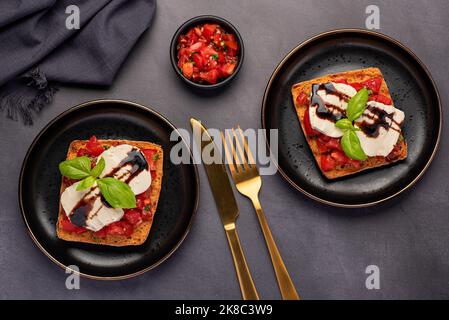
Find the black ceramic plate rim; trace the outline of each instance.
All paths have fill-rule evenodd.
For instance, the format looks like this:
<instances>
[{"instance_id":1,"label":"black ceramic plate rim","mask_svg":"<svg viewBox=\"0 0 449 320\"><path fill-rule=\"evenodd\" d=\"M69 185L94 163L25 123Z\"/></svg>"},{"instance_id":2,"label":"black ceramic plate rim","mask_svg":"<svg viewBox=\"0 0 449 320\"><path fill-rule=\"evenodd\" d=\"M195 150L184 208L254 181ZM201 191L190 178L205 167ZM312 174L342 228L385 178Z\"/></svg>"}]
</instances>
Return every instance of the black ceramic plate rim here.
<instances>
[{"instance_id":1,"label":"black ceramic plate rim","mask_svg":"<svg viewBox=\"0 0 449 320\"><path fill-rule=\"evenodd\" d=\"M174 70L181 79L191 86L195 88L202 89L211 90L220 88L229 83L236 77L242 67L244 59L244 46L243 39L237 28L233 24L227 20L221 17L213 15L199 15L201 16L196 16L188 20L180 25L174 34L171 41L170 48L170 59L172 66ZM236 69L232 75L225 79L215 84L202 84L194 82L186 78L182 73L177 66L176 56L173 54L177 45L177 41L183 30L190 25L195 22L201 23L201 21L205 21L210 19L217 20L223 23L225 27L231 29L235 34L237 39L240 46L239 59Z\"/></svg>"},{"instance_id":2,"label":"black ceramic plate rim","mask_svg":"<svg viewBox=\"0 0 449 320\"><path fill-rule=\"evenodd\" d=\"M310 43L318 40L322 37L344 33L355 33L366 34L381 38L402 49L414 59L426 74L432 85L436 93L438 104L439 114L440 120L438 124L438 133L436 142L431 155L426 164L417 176L413 180L400 190L393 194L376 201L357 204L349 204L330 201L310 193L298 186L279 165L277 161L272 156L272 160L284 179L297 190L312 199L321 203L335 207L350 208L359 208L373 206L384 202L397 196L411 187L421 178L433 160L437 152L439 147L443 122L442 108L440 95L434 80L424 63L407 47L398 41L382 33L368 30L353 28L345 28L327 31L314 36L302 42L291 50L280 62L276 67L271 76L265 89L262 102L261 115L262 128L264 129L265 139L268 148L270 148L270 144L266 134L267 129L265 115L267 97L273 82L277 77L279 71L288 60L299 50Z\"/></svg>"},{"instance_id":3,"label":"black ceramic plate rim","mask_svg":"<svg viewBox=\"0 0 449 320\"><path fill-rule=\"evenodd\" d=\"M21 214L29 235L38 248L54 263L63 269L68 270L85 278L97 280L123 280L138 276L155 268L168 259L179 247L184 241L190 231L192 225L199 205L199 197L200 183L196 164L192 162L195 175L196 195L193 209L189 223L184 233L174 247L164 256L160 260L145 268L136 272L119 276L96 276L74 270L59 261L48 252L40 243L33 233L27 220L22 200L22 196L23 174L31 152L37 142L47 129L64 117L73 112L83 108L87 108L97 104L110 103L115 103L131 105L150 113L169 125L172 129L178 132L178 129L166 118L156 111L137 103L125 100L115 99L98 99L96 100L92 100L79 104L58 115L45 126L34 139L29 148L23 161L19 178L19 203ZM189 149L191 158L194 158L190 149ZM185 141L181 134L179 135L185 143Z\"/></svg>"}]
</instances>

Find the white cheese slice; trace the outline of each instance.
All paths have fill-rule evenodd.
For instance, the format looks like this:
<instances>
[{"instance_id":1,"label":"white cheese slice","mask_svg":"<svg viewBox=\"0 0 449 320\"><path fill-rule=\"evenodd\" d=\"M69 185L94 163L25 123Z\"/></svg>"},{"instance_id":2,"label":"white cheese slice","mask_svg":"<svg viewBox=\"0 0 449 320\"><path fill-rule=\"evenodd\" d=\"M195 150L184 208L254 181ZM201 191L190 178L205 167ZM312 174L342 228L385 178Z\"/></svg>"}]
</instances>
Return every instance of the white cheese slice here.
<instances>
[{"instance_id":1,"label":"white cheese slice","mask_svg":"<svg viewBox=\"0 0 449 320\"><path fill-rule=\"evenodd\" d=\"M81 182L78 182L66 188L61 196L61 203L65 213L69 217L71 212L73 211L78 204L85 196L89 198L96 197L86 221L86 228L93 231L97 231L109 224L121 220L124 214L123 209L117 208L111 208L104 206L99 196L99 190L96 186L96 184L93 185L94 189L89 188L79 191L76 190L77 185Z\"/></svg>"},{"instance_id":2,"label":"white cheese slice","mask_svg":"<svg viewBox=\"0 0 449 320\"><path fill-rule=\"evenodd\" d=\"M126 144L116 146L112 147L102 153L98 158L97 163L103 157L105 161L105 168L100 176L103 177L109 175L115 168L119 166L121 162L127 158L129 152L136 148L130 145ZM129 186L136 195L140 194L146 191L150 186L152 181L151 174L149 170L143 170L137 175L129 182ZM124 181L130 176L126 172L130 173L132 166L130 165L126 165L116 172L113 177L121 177L120 180Z\"/></svg>"},{"instance_id":3,"label":"white cheese slice","mask_svg":"<svg viewBox=\"0 0 449 320\"><path fill-rule=\"evenodd\" d=\"M327 119L323 119L318 116L316 111L319 106L315 105L310 107L309 114L311 126L314 129L326 135L334 138L338 138L343 135L343 131L335 126L335 123L331 120ZM323 89L317 91L318 96L321 98L326 105L334 106L339 108L331 110L333 114L339 114L340 112L338 109L345 110L347 109L347 102L336 95L332 94L327 94L325 90ZM337 91L349 97L348 99L355 95L357 92L352 86L342 83L331 83Z\"/></svg>"},{"instance_id":4,"label":"white cheese slice","mask_svg":"<svg viewBox=\"0 0 449 320\"><path fill-rule=\"evenodd\" d=\"M400 135L401 129L399 125L404 121L405 116L404 112L390 105L386 105L375 101L369 101L366 105L383 110L389 114L393 114L392 118L394 122L387 118L387 123L392 126L387 130L383 127L379 127L379 134L375 137L368 136L362 131L357 131L356 133L359 138L362 148L367 156L381 156L386 157L393 149L397 142ZM355 126L359 127L362 122L370 123L374 123L375 119L369 118L377 116L367 109L355 122Z\"/></svg>"},{"instance_id":5,"label":"white cheese slice","mask_svg":"<svg viewBox=\"0 0 449 320\"><path fill-rule=\"evenodd\" d=\"M75 190L80 181L65 189L61 196L61 204L67 216L69 216L81 200L85 197L89 198L96 197L91 209L86 220L86 228L93 231L97 231L101 229L105 226L117 221L121 220L124 214L123 210L119 208L109 208L102 203L99 190L94 183L93 188L89 188L79 191ZM136 148L126 144L122 144L108 149L99 156L97 162L103 157L105 161L105 168L100 176L101 177L107 176L127 158L129 152ZM143 170L129 181L129 185L135 196L144 192L151 186L151 174L149 170ZM124 182L129 176L133 165L129 164L119 169L114 175L114 177L121 177Z\"/></svg>"}]
</instances>

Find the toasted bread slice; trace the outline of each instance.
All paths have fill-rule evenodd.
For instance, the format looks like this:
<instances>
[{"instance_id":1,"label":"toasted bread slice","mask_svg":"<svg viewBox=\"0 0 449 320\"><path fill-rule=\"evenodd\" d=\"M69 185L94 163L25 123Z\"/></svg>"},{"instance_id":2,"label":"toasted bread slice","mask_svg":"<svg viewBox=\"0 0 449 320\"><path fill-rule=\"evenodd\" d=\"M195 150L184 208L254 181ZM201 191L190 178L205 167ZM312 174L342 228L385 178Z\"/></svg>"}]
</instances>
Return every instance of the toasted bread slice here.
<instances>
[{"instance_id":1,"label":"toasted bread slice","mask_svg":"<svg viewBox=\"0 0 449 320\"><path fill-rule=\"evenodd\" d=\"M60 203L59 210L58 220L56 228L58 238L67 241L88 243L113 246L122 246L139 245L145 242L149 234L153 222L154 216L148 221L144 221L135 228L133 234L129 237L114 235L108 235L104 238L96 237L92 231L88 230L86 232L79 234L68 232L62 229L61 222L63 218L64 212ZM97 140L102 146L116 146L122 144L128 144L141 149L150 149L157 150L158 159L155 163L156 167L155 175L152 180L150 197L152 210L155 214L161 190L163 171L163 150L161 146L149 142L143 141L117 140ZM69 147L67 155L67 160L75 158L79 149L84 148L87 142L82 140L73 140ZM68 186L63 177L60 192L61 194Z\"/></svg>"},{"instance_id":2,"label":"toasted bread slice","mask_svg":"<svg viewBox=\"0 0 449 320\"><path fill-rule=\"evenodd\" d=\"M325 83L334 81L338 79L345 79L348 83L358 82L362 82L371 78L378 77L382 77L382 83L379 93L391 98L387 85L381 72L378 68L368 68L363 69L350 71L328 75L299 83L293 85L291 91L296 112L306 139L317 163L324 176L330 179L334 179L356 173L365 170L391 164L391 163L405 159L407 156L407 145L405 140L401 134L398 142L399 152L399 156L392 160L388 160L384 157L370 157L365 161L362 162L360 167L348 166L340 166L328 171L323 171L320 165L321 161L321 155L319 151L316 137L311 137L306 134L304 123L304 115L308 105L299 105L296 100L299 94L302 92L310 96L312 91L312 85L316 83Z\"/></svg>"}]
</instances>

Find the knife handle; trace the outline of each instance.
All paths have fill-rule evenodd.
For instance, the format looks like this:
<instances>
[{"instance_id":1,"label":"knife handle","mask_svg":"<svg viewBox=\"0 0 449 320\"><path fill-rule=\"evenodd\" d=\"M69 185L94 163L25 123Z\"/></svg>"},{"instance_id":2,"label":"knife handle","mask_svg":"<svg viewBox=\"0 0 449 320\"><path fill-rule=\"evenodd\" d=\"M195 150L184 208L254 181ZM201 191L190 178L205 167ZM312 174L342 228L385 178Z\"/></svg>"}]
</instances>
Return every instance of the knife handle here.
<instances>
[{"instance_id":1,"label":"knife handle","mask_svg":"<svg viewBox=\"0 0 449 320\"><path fill-rule=\"evenodd\" d=\"M242 294L244 300L260 300L252 278L240 243L235 224L233 224L225 229L227 237L232 254Z\"/></svg>"}]
</instances>

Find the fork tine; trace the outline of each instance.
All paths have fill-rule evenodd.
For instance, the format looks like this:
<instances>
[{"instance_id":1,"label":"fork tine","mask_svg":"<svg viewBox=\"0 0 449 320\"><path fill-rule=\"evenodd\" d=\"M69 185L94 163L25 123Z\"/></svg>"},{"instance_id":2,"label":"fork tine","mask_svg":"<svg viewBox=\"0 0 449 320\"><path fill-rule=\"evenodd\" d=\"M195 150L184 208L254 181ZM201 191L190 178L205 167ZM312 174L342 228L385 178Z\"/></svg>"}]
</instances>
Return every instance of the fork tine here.
<instances>
[{"instance_id":1,"label":"fork tine","mask_svg":"<svg viewBox=\"0 0 449 320\"><path fill-rule=\"evenodd\" d=\"M244 153L240 143L239 140L238 136L237 136L235 131L233 127L232 130L236 144L238 152L242 161L243 165L245 169L246 170L250 169L249 168L246 157Z\"/></svg>"},{"instance_id":2,"label":"fork tine","mask_svg":"<svg viewBox=\"0 0 449 320\"><path fill-rule=\"evenodd\" d=\"M244 149L248 157L249 166L251 167L255 166L256 163L253 157L250 149L248 145L247 140L244 135L242 130L240 126L238 124L238 130L240 134L241 140L242 140L244 145Z\"/></svg>"},{"instance_id":3,"label":"fork tine","mask_svg":"<svg viewBox=\"0 0 449 320\"><path fill-rule=\"evenodd\" d=\"M231 172L231 175L234 177L236 173L236 169L233 163L232 157L227 144L226 139L222 131L221 133L220 131L225 151L225 155Z\"/></svg>"},{"instance_id":4,"label":"fork tine","mask_svg":"<svg viewBox=\"0 0 449 320\"><path fill-rule=\"evenodd\" d=\"M232 152L233 160L234 160L233 163L235 167L237 173L242 171L243 169L241 166L241 162L239 159L235 150L232 137L229 131L225 131L225 133L227 136L230 143L230 147Z\"/></svg>"}]
</instances>

